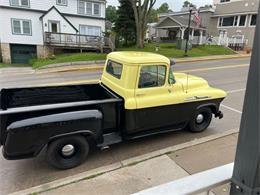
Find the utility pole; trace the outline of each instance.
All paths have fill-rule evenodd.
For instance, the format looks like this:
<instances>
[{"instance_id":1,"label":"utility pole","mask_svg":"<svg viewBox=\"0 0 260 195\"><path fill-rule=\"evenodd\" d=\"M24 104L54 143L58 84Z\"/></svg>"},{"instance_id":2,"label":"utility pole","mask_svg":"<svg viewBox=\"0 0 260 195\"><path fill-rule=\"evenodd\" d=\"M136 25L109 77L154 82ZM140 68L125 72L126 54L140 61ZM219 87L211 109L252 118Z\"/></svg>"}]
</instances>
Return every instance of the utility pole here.
<instances>
[{"instance_id":1,"label":"utility pole","mask_svg":"<svg viewBox=\"0 0 260 195\"><path fill-rule=\"evenodd\" d=\"M188 46L190 38L190 33L191 21L192 11L193 11L192 7L190 7L189 11L189 15L188 30L188 35L186 39L186 44L184 57L188 57Z\"/></svg>"},{"instance_id":2,"label":"utility pole","mask_svg":"<svg viewBox=\"0 0 260 195\"><path fill-rule=\"evenodd\" d=\"M245 99L239 136L236 155L234 168L233 175L231 182L231 195L260 195L260 121L260 57L259 53L260 49L260 17L258 17L257 22L253 50L249 72ZM260 7L257 15L260 16Z\"/></svg>"}]
</instances>

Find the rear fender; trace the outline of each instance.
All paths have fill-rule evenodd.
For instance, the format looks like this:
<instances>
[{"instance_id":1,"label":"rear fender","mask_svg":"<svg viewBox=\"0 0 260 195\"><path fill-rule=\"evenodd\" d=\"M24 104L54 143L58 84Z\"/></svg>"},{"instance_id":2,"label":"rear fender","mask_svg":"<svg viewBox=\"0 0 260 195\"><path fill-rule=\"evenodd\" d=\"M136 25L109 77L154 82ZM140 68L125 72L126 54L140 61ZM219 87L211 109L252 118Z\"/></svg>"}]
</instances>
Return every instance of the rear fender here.
<instances>
[{"instance_id":1,"label":"rear fender","mask_svg":"<svg viewBox=\"0 0 260 195\"><path fill-rule=\"evenodd\" d=\"M78 134L93 137L94 140L98 142L102 141L103 127L103 116L101 112L97 110L88 110L86 111L78 111L55 114L44 116L36 117L15 122L9 125L7 129L7 138L4 145L6 156L10 156L10 158L17 156L35 156L51 141L60 137L74 135Z\"/></svg>"}]
</instances>

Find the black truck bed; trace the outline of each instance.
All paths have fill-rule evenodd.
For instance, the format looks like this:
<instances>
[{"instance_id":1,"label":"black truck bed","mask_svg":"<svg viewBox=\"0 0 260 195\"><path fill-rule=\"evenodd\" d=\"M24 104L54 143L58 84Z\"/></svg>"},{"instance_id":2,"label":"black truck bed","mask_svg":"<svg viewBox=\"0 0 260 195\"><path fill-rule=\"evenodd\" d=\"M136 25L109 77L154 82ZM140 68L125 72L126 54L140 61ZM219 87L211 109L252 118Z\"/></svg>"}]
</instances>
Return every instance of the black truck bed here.
<instances>
[{"instance_id":1,"label":"black truck bed","mask_svg":"<svg viewBox=\"0 0 260 195\"><path fill-rule=\"evenodd\" d=\"M105 87L100 84L86 84L84 85L72 85L66 86L44 87L18 88L6 89L2 89L0 96L1 97L0 102L0 109L5 110L12 108L34 106L64 103L80 102L81 101L104 100L117 98L115 95L108 91Z\"/></svg>"}]
</instances>

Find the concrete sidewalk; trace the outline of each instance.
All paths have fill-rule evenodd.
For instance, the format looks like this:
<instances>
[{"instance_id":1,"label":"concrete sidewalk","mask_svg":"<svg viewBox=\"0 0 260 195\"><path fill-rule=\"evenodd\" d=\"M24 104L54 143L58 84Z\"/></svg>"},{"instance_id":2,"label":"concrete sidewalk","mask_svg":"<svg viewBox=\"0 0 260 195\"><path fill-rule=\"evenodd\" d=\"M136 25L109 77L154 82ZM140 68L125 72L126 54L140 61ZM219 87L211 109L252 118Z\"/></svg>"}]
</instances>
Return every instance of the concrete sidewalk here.
<instances>
[{"instance_id":1,"label":"concrete sidewalk","mask_svg":"<svg viewBox=\"0 0 260 195\"><path fill-rule=\"evenodd\" d=\"M230 163L234 161L235 151L237 141L238 133L232 134L200 144L192 146L170 153L165 154L137 163L127 165L102 174L96 174L79 181L74 181L73 183L56 188L40 193L46 195L67 194L94 194L101 195L105 194L122 195L131 194L155 186L182 178L186 176L220 166ZM226 186L213 190L214 194L226 194L228 190Z\"/></svg>"},{"instance_id":2,"label":"concrete sidewalk","mask_svg":"<svg viewBox=\"0 0 260 195\"><path fill-rule=\"evenodd\" d=\"M74 62L64 63L58 64L48 65L36 70L36 72L40 74L49 73L59 72L76 71L84 70L95 71L99 71L103 70L104 65L106 61L90 61L86 62L82 61L83 62ZM183 58L175 59L178 64L184 63L209 61L218 60L233 59L246 58L252 56L248 54L235 54L233 55L221 55L213 56L201 57Z\"/></svg>"}]
</instances>

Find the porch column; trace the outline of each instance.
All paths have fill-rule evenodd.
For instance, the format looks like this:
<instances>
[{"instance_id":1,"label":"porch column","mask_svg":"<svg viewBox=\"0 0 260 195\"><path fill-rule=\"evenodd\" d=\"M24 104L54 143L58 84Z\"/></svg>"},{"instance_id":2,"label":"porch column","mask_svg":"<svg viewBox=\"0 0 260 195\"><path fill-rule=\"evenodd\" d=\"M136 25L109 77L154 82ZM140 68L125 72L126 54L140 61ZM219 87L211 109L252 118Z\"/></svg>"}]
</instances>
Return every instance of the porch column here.
<instances>
[{"instance_id":1,"label":"porch column","mask_svg":"<svg viewBox=\"0 0 260 195\"><path fill-rule=\"evenodd\" d=\"M200 36L199 41L199 45L202 45L203 43L203 30L200 30Z\"/></svg>"},{"instance_id":2,"label":"porch column","mask_svg":"<svg viewBox=\"0 0 260 195\"><path fill-rule=\"evenodd\" d=\"M181 32L181 38L183 41L184 37L186 28L180 28Z\"/></svg>"},{"instance_id":3,"label":"porch column","mask_svg":"<svg viewBox=\"0 0 260 195\"><path fill-rule=\"evenodd\" d=\"M196 30L192 29L191 36L191 38L192 42L194 39L194 31Z\"/></svg>"},{"instance_id":4,"label":"porch column","mask_svg":"<svg viewBox=\"0 0 260 195\"><path fill-rule=\"evenodd\" d=\"M218 44L219 45L221 45L223 36L223 31L220 31L219 35Z\"/></svg>"}]
</instances>

